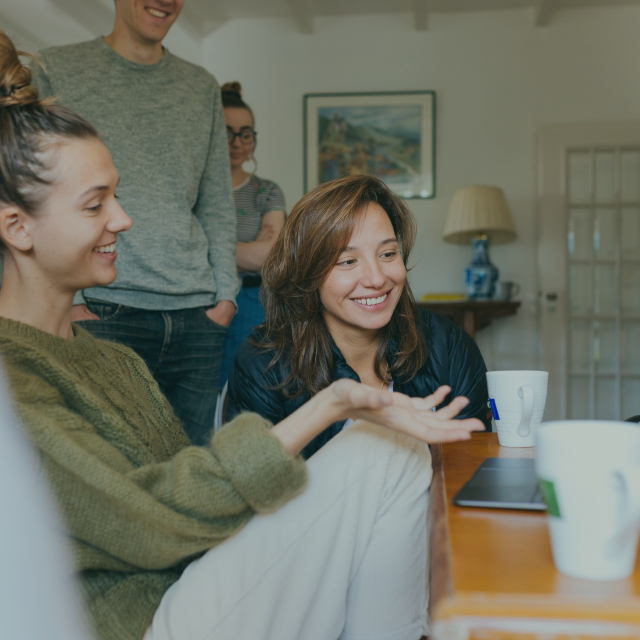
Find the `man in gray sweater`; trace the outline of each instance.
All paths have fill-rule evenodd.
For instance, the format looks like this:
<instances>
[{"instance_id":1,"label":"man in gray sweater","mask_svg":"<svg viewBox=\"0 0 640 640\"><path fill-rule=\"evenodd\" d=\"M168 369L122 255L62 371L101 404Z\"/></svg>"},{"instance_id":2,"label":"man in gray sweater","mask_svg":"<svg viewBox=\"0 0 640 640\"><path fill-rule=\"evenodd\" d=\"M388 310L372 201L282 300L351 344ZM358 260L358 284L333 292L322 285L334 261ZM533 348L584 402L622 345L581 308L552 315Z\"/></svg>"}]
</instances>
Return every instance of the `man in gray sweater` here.
<instances>
[{"instance_id":1,"label":"man in gray sweater","mask_svg":"<svg viewBox=\"0 0 640 640\"><path fill-rule=\"evenodd\" d=\"M224 336L235 311L235 296L239 287L235 264L236 218L231 184L226 129L218 84L208 72L175 56L163 47L161 42L181 11L184 0L116 0L116 23L110 36L74 45L47 49L38 54L45 68L34 66L35 82L43 96L57 95L61 104L78 112L95 126L110 151L121 178L118 193L122 206L135 222L133 228L118 239L118 276L113 285L84 290L76 297L73 318L97 336L125 343L142 356L175 410L193 444L207 444L213 423Z\"/></svg>"}]
</instances>

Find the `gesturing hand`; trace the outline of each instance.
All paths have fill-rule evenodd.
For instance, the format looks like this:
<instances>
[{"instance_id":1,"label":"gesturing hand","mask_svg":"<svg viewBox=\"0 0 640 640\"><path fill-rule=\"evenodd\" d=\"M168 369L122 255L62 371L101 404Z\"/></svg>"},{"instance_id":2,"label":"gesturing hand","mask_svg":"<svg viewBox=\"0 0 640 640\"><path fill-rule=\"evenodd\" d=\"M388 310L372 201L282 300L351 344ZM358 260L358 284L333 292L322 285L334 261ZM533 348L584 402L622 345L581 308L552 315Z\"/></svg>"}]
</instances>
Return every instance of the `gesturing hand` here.
<instances>
[{"instance_id":1,"label":"gesturing hand","mask_svg":"<svg viewBox=\"0 0 640 640\"><path fill-rule=\"evenodd\" d=\"M401 393L378 390L343 378L330 386L337 402L341 405L341 412L344 418L364 419L412 436L428 443L435 443L469 439L472 431L484 430L484 425L477 419L473 418L458 420L453 420L468 403L465 397L457 397L448 405L437 411L431 410L442 402L451 390L449 386L442 386L432 394L424 398L411 398Z\"/></svg>"}]
</instances>

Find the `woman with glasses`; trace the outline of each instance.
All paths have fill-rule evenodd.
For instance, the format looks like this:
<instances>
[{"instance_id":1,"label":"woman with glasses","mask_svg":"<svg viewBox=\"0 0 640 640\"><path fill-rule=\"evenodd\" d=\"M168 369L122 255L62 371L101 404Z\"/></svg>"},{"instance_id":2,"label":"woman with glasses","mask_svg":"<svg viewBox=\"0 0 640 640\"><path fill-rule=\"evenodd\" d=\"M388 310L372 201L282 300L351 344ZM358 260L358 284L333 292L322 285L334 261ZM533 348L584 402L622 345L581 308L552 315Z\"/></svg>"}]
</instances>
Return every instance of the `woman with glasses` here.
<instances>
[{"instance_id":1,"label":"woman with glasses","mask_svg":"<svg viewBox=\"0 0 640 640\"><path fill-rule=\"evenodd\" d=\"M257 165L254 155L257 133L254 129L255 123L252 110L242 99L240 82L230 82L221 87L223 104L227 128L232 178L237 216L237 249L236 258L238 271L242 281L242 288L237 297L238 312L227 330L220 381L221 388L225 384L240 344L251 333L251 328L265 321L264 310L259 298L262 266L285 221L285 202L281 189L272 181L258 177L255 172ZM249 173L242 168L249 159L254 163L254 173Z\"/></svg>"}]
</instances>

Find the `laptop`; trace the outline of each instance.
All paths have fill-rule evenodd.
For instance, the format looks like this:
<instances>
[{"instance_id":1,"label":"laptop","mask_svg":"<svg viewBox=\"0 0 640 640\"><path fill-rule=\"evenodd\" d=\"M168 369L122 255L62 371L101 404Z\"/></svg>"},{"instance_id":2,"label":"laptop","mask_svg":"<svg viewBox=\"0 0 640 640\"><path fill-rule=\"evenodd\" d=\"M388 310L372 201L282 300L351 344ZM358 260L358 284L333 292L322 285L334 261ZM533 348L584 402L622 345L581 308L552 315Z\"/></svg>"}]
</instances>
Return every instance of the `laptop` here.
<instances>
[{"instance_id":1,"label":"laptop","mask_svg":"<svg viewBox=\"0 0 640 640\"><path fill-rule=\"evenodd\" d=\"M455 496L453 500L454 505L462 506L545 511L546 507L539 488L534 466L534 459L528 458L487 458L476 471L474 475Z\"/></svg>"}]
</instances>

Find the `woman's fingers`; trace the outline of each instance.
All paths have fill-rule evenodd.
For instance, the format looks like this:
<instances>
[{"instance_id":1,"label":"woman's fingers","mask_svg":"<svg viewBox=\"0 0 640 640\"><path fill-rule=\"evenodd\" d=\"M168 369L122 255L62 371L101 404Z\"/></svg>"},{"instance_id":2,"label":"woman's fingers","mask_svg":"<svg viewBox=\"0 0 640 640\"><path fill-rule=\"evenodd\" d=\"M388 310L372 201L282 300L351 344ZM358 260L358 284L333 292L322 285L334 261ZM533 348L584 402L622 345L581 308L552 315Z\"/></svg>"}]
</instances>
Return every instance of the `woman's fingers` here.
<instances>
[{"instance_id":1,"label":"woman's fingers","mask_svg":"<svg viewBox=\"0 0 640 640\"><path fill-rule=\"evenodd\" d=\"M350 391L351 406L354 408L364 408L375 409L390 405L392 401L391 395L388 391L378 390L363 384L359 384Z\"/></svg>"},{"instance_id":2,"label":"woman's fingers","mask_svg":"<svg viewBox=\"0 0 640 640\"><path fill-rule=\"evenodd\" d=\"M472 431L482 430L484 426L479 420L472 418L461 420L454 419L469 402L465 397L457 397L448 405L437 411L430 410L443 402L451 390L448 386L441 387L425 398L412 398L400 393L391 393L349 380L343 379L332 384L336 397L344 408L345 414L355 418L360 417L408 434L429 443L448 442L469 438Z\"/></svg>"},{"instance_id":3,"label":"woman's fingers","mask_svg":"<svg viewBox=\"0 0 640 640\"><path fill-rule=\"evenodd\" d=\"M434 420L427 428L435 433L437 431L439 438L441 433L464 433L469 434L474 431L480 431L484 429L484 426L480 420L473 418L462 420L448 420L444 421Z\"/></svg>"},{"instance_id":4,"label":"woman's fingers","mask_svg":"<svg viewBox=\"0 0 640 640\"><path fill-rule=\"evenodd\" d=\"M435 414L439 419L448 420L453 418L459 414L469 403L469 400L464 397L461 396L454 398L450 404L442 408L435 412Z\"/></svg>"},{"instance_id":5,"label":"woman's fingers","mask_svg":"<svg viewBox=\"0 0 640 640\"><path fill-rule=\"evenodd\" d=\"M343 379L334 383L334 390L339 400L346 404L349 408L356 409L362 408L369 409L378 409L392 404L392 398L388 391L378 390L373 388L348 379Z\"/></svg>"},{"instance_id":6,"label":"woman's fingers","mask_svg":"<svg viewBox=\"0 0 640 640\"><path fill-rule=\"evenodd\" d=\"M445 385L438 388L434 393L423 398L412 398L411 401L414 407L419 410L430 410L443 402L452 389L449 386Z\"/></svg>"}]
</instances>

